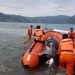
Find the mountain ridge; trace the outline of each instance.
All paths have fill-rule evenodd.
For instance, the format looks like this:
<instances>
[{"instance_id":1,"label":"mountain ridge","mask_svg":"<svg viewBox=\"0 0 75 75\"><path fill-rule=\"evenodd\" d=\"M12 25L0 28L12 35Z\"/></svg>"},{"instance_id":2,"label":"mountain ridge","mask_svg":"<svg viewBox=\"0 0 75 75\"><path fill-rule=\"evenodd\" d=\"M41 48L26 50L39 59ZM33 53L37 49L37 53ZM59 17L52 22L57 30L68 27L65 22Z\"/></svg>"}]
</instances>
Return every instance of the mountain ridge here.
<instances>
[{"instance_id":1,"label":"mountain ridge","mask_svg":"<svg viewBox=\"0 0 75 75\"><path fill-rule=\"evenodd\" d=\"M16 22L29 23L45 23L58 24L75 24L75 15L71 16L64 15L50 16L46 16L32 17L28 17L17 15L13 15L0 13L0 22Z\"/></svg>"}]
</instances>

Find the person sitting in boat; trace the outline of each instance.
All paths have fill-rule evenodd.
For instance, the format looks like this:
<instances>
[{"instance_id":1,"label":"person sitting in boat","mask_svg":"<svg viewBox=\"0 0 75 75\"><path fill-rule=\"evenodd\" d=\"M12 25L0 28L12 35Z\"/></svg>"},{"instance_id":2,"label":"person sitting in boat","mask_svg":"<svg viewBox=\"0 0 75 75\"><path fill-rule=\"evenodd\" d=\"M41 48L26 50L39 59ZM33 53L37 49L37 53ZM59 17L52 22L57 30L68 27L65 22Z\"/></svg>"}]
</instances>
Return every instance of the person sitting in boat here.
<instances>
[{"instance_id":1,"label":"person sitting in boat","mask_svg":"<svg viewBox=\"0 0 75 75\"><path fill-rule=\"evenodd\" d=\"M73 28L70 28L70 31L68 33L68 37L72 39L74 42L75 36L75 31L74 33Z\"/></svg>"},{"instance_id":2,"label":"person sitting in boat","mask_svg":"<svg viewBox=\"0 0 75 75\"><path fill-rule=\"evenodd\" d=\"M35 38L34 36L34 41L39 40L43 40L42 37L45 33L40 27L41 26L37 25L35 30L34 33Z\"/></svg>"}]
</instances>

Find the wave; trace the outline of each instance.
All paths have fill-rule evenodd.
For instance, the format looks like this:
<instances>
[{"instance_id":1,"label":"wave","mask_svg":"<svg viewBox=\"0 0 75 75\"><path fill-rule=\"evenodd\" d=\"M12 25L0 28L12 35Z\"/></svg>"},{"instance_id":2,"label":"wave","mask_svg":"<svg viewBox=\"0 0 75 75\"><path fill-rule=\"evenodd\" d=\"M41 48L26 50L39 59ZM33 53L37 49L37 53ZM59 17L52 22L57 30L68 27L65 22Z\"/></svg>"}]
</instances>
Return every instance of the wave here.
<instances>
[{"instance_id":1,"label":"wave","mask_svg":"<svg viewBox=\"0 0 75 75\"><path fill-rule=\"evenodd\" d=\"M28 30L22 29L11 29L7 28L9 29L1 28L0 29L0 33L12 34L10 35L14 34L18 35L16 34L21 35L23 35L21 36L26 35L27 31Z\"/></svg>"},{"instance_id":2,"label":"wave","mask_svg":"<svg viewBox=\"0 0 75 75\"><path fill-rule=\"evenodd\" d=\"M66 33L70 32L66 30L54 29L53 30L53 31L57 31L63 34Z\"/></svg>"}]
</instances>

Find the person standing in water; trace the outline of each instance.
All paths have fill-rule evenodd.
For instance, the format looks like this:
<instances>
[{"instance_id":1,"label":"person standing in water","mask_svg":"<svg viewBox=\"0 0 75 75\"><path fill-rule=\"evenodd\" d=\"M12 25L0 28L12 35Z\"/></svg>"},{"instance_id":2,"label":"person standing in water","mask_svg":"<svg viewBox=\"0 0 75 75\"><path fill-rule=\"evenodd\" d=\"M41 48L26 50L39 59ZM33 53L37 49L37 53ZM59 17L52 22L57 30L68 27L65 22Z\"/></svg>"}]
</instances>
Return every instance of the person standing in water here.
<instances>
[{"instance_id":1,"label":"person standing in water","mask_svg":"<svg viewBox=\"0 0 75 75\"><path fill-rule=\"evenodd\" d=\"M28 29L28 38L31 39L32 35L32 30L33 26L31 24Z\"/></svg>"},{"instance_id":2,"label":"person standing in water","mask_svg":"<svg viewBox=\"0 0 75 75\"><path fill-rule=\"evenodd\" d=\"M66 67L66 71L67 75L73 75L73 68L74 66L73 61L74 61L73 59L74 55L73 57L74 53L74 47L75 49L74 42L73 43L72 39L68 38L68 35L67 34L63 34L63 38L60 43L58 49L58 53L60 57L59 58L59 66L60 68L64 67L65 64Z\"/></svg>"},{"instance_id":3,"label":"person standing in water","mask_svg":"<svg viewBox=\"0 0 75 75\"><path fill-rule=\"evenodd\" d=\"M70 28L70 31L68 33L68 37L72 39L74 42L75 40L75 31L74 33L73 28Z\"/></svg>"},{"instance_id":4,"label":"person standing in water","mask_svg":"<svg viewBox=\"0 0 75 75\"><path fill-rule=\"evenodd\" d=\"M32 36L32 30L33 26L31 24L28 29L27 35L28 37L24 42L24 44L26 44L30 41L28 40L31 40Z\"/></svg>"}]
</instances>

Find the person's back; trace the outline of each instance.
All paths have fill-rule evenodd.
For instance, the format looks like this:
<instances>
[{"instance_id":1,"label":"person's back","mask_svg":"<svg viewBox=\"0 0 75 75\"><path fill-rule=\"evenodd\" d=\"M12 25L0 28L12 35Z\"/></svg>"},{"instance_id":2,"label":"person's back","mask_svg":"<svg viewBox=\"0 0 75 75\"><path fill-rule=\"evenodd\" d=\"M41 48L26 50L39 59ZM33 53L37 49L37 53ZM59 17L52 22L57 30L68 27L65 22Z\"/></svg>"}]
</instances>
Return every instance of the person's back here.
<instances>
[{"instance_id":1,"label":"person's back","mask_svg":"<svg viewBox=\"0 0 75 75\"><path fill-rule=\"evenodd\" d=\"M72 39L74 42L75 35L75 31L74 33L73 28L70 28L70 31L68 33L68 37Z\"/></svg>"},{"instance_id":2,"label":"person's back","mask_svg":"<svg viewBox=\"0 0 75 75\"><path fill-rule=\"evenodd\" d=\"M27 44L30 40L31 42L32 32L32 27L34 26L30 25L28 29L27 37L24 42L24 44Z\"/></svg>"},{"instance_id":3,"label":"person's back","mask_svg":"<svg viewBox=\"0 0 75 75\"><path fill-rule=\"evenodd\" d=\"M35 39L39 40L39 38L40 40L43 35L44 34L46 33L41 29L39 25L36 27L36 30L34 32Z\"/></svg>"},{"instance_id":4,"label":"person's back","mask_svg":"<svg viewBox=\"0 0 75 75\"><path fill-rule=\"evenodd\" d=\"M66 69L67 75L73 75L73 52L74 46L73 48L73 43L72 39L68 38L68 35L64 34L63 37L62 41L61 41L58 49L58 53L60 56L59 60L59 64L61 67L65 67L63 66L66 65Z\"/></svg>"},{"instance_id":5,"label":"person's back","mask_svg":"<svg viewBox=\"0 0 75 75\"><path fill-rule=\"evenodd\" d=\"M63 39L60 44L61 46L62 53L64 51L69 51L69 50L73 52L73 41L71 39L67 38L65 39ZM60 53L59 52L59 54L60 54Z\"/></svg>"},{"instance_id":6,"label":"person's back","mask_svg":"<svg viewBox=\"0 0 75 75\"><path fill-rule=\"evenodd\" d=\"M30 25L30 27L28 29L28 38L31 39L32 35L32 27L34 26Z\"/></svg>"}]
</instances>

